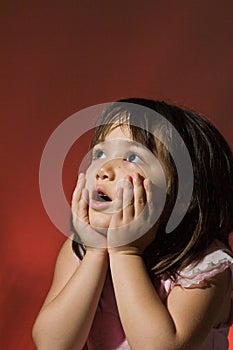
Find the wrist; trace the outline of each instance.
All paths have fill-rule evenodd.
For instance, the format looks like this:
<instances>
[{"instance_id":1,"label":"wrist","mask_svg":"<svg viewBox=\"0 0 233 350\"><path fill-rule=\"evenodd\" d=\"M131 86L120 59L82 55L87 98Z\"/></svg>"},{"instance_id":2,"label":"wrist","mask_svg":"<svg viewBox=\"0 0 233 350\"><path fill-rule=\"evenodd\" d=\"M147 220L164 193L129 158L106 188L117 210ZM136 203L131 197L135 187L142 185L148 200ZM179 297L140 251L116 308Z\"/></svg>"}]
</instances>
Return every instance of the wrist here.
<instances>
[{"instance_id":1,"label":"wrist","mask_svg":"<svg viewBox=\"0 0 233 350\"><path fill-rule=\"evenodd\" d=\"M107 248L98 248L90 247L86 247L86 252L85 256L93 256L105 258L108 258L108 252Z\"/></svg>"},{"instance_id":2,"label":"wrist","mask_svg":"<svg viewBox=\"0 0 233 350\"><path fill-rule=\"evenodd\" d=\"M127 251L111 250L111 252L109 252L109 263L110 269L115 268L117 265L118 267L122 266L122 263L125 266L135 266L135 264L144 264L144 261L141 255L136 253L137 252Z\"/></svg>"},{"instance_id":3,"label":"wrist","mask_svg":"<svg viewBox=\"0 0 233 350\"><path fill-rule=\"evenodd\" d=\"M119 246L120 247L116 247L108 248L108 252L109 256L116 255L134 256L141 256L143 252L137 247Z\"/></svg>"}]
</instances>

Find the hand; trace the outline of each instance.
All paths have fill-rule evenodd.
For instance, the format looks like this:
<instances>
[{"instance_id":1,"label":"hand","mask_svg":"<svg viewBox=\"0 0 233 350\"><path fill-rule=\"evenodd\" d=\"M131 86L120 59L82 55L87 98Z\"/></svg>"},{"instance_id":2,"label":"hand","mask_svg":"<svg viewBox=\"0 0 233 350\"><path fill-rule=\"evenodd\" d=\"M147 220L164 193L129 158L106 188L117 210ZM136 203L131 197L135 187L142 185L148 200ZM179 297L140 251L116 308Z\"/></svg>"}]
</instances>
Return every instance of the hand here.
<instances>
[{"instance_id":1,"label":"hand","mask_svg":"<svg viewBox=\"0 0 233 350\"><path fill-rule=\"evenodd\" d=\"M132 178L128 177L124 179L122 187L117 191L116 212L112 214L112 217L108 231L107 237L108 241L108 248L109 252L115 251L133 254L142 254L145 248L154 240L156 232L154 222L154 216L153 214L155 210L152 198L152 189L151 182L147 179L142 178L139 174L135 174Z\"/></svg>"},{"instance_id":2,"label":"hand","mask_svg":"<svg viewBox=\"0 0 233 350\"><path fill-rule=\"evenodd\" d=\"M92 228L89 221L88 211L89 205L88 206L89 200L89 195L88 191L85 187L86 181L85 176L82 172L78 177L78 181L72 197L72 202L71 206L73 219L73 225L78 234L80 238L82 243L86 246L87 249L96 248L106 248L107 244L106 237Z\"/></svg>"}]
</instances>

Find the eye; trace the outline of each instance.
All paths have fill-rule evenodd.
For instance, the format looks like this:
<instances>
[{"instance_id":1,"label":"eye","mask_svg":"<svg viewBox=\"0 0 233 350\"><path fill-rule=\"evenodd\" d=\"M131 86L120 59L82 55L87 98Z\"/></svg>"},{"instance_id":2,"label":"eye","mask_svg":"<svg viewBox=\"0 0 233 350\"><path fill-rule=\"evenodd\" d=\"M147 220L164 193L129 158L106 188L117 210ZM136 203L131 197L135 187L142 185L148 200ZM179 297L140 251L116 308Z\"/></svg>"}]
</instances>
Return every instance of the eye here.
<instances>
[{"instance_id":1,"label":"eye","mask_svg":"<svg viewBox=\"0 0 233 350\"><path fill-rule=\"evenodd\" d=\"M93 160L100 159L102 159L106 157L106 156L103 150L95 150L93 153Z\"/></svg>"},{"instance_id":2,"label":"eye","mask_svg":"<svg viewBox=\"0 0 233 350\"><path fill-rule=\"evenodd\" d=\"M142 162L142 160L137 154L133 153L129 155L126 159L127 161L133 163L137 163Z\"/></svg>"}]
</instances>

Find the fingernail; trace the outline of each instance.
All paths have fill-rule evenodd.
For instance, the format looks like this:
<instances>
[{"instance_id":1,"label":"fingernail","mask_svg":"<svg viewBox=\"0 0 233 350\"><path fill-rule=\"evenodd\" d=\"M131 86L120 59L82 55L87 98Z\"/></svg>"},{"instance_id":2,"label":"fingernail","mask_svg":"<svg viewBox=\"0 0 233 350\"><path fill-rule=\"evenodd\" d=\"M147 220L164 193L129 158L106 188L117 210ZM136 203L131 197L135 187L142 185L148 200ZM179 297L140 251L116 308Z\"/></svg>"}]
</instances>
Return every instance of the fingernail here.
<instances>
[{"instance_id":1,"label":"fingernail","mask_svg":"<svg viewBox=\"0 0 233 350\"><path fill-rule=\"evenodd\" d=\"M78 179L77 184L80 185L84 177L84 174L82 173L80 173L78 177Z\"/></svg>"},{"instance_id":2,"label":"fingernail","mask_svg":"<svg viewBox=\"0 0 233 350\"><path fill-rule=\"evenodd\" d=\"M148 190L150 189L150 180L149 179L145 179L144 182L145 189Z\"/></svg>"},{"instance_id":3,"label":"fingernail","mask_svg":"<svg viewBox=\"0 0 233 350\"><path fill-rule=\"evenodd\" d=\"M133 175L133 181L134 183L138 182L139 178L139 174L137 173Z\"/></svg>"}]
</instances>

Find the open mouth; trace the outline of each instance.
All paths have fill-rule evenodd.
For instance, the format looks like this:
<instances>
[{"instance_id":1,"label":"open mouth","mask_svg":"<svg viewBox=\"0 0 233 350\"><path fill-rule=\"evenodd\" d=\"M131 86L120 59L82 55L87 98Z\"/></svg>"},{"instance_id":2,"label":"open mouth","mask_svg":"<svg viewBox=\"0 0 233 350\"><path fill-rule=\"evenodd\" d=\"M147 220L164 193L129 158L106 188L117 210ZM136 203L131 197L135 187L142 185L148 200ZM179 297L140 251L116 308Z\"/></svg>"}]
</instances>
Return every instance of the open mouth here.
<instances>
[{"instance_id":1,"label":"open mouth","mask_svg":"<svg viewBox=\"0 0 233 350\"><path fill-rule=\"evenodd\" d=\"M91 203L90 201L90 207L95 210L99 212L102 212L112 214L114 211L115 213L114 205L115 201L101 188L97 188L97 189L93 191Z\"/></svg>"},{"instance_id":2,"label":"open mouth","mask_svg":"<svg viewBox=\"0 0 233 350\"><path fill-rule=\"evenodd\" d=\"M95 200L99 202L110 202L112 201L111 198L104 193L100 191L97 191L96 193Z\"/></svg>"},{"instance_id":3,"label":"open mouth","mask_svg":"<svg viewBox=\"0 0 233 350\"><path fill-rule=\"evenodd\" d=\"M97 188L93 191L92 195L92 199L90 203L91 208L97 211L109 213L111 212L112 214L112 206L114 205L114 201L110 196L109 198L109 193L107 194L103 188Z\"/></svg>"}]
</instances>

